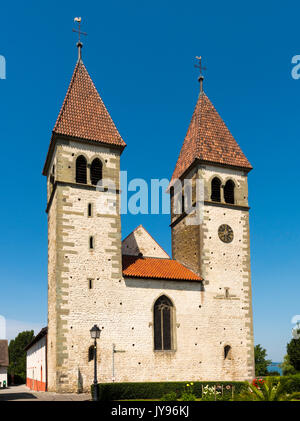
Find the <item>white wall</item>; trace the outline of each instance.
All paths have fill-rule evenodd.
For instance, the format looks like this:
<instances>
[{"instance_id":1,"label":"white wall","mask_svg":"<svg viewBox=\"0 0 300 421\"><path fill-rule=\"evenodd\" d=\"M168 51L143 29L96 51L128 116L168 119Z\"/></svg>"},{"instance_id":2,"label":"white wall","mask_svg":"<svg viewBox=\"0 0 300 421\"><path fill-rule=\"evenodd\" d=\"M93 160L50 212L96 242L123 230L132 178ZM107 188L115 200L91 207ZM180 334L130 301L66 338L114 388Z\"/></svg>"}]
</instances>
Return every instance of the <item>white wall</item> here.
<instances>
[{"instance_id":1,"label":"white wall","mask_svg":"<svg viewBox=\"0 0 300 421\"><path fill-rule=\"evenodd\" d=\"M44 336L27 351L26 367L27 371L26 377L30 379L39 381L46 382L46 336Z\"/></svg>"}]
</instances>

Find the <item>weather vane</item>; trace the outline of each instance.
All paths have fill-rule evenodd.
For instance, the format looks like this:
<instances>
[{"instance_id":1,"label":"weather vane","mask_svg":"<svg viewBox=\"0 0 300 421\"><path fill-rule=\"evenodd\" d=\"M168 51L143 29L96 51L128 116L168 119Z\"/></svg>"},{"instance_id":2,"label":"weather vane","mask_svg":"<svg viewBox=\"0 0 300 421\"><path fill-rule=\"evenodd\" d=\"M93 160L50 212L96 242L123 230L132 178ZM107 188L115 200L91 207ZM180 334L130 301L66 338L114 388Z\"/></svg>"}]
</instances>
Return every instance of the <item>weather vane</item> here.
<instances>
[{"instance_id":1,"label":"weather vane","mask_svg":"<svg viewBox=\"0 0 300 421\"><path fill-rule=\"evenodd\" d=\"M194 57L199 61L199 64L195 64L195 67L199 69L199 75L198 80L200 83L200 92L203 92L203 81L204 77L202 73L205 69L206 71L206 67L202 66L202 58L203 57L199 56Z\"/></svg>"},{"instance_id":2,"label":"weather vane","mask_svg":"<svg viewBox=\"0 0 300 421\"><path fill-rule=\"evenodd\" d=\"M80 17L75 17L74 20L74 22L78 22L78 29L73 29L73 33L74 32L78 33L78 40L77 44L78 50L78 60L82 59L81 58L81 49L83 45L80 39L81 34L86 36L88 34L82 31L81 30L81 24L82 18Z\"/></svg>"}]
</instances>

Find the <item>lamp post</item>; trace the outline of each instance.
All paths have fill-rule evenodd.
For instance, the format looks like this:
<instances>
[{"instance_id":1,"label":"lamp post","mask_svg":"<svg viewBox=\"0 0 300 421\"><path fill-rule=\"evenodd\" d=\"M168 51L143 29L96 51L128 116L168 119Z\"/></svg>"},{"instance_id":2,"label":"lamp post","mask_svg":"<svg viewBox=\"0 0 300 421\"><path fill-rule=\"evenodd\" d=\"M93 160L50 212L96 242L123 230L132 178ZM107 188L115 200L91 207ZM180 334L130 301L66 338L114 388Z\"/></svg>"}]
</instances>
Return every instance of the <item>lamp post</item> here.
<instances>
[{"instance_id":1,"label":"lamp post","mask_svg":"<svg viewBox=\"0 0 300 421\"><path fill-rule=\"evenodd\" d=\"M93 393L93 400L96 401L98 400L98 392L97 383L98 385L97 378L97 339L101 338L100 337L100 333L101 331L99 327L95 324L90 330L90 334L92 339L94 339L94 379L93 386L94 384Z\"/></svg>"}]
</instances>

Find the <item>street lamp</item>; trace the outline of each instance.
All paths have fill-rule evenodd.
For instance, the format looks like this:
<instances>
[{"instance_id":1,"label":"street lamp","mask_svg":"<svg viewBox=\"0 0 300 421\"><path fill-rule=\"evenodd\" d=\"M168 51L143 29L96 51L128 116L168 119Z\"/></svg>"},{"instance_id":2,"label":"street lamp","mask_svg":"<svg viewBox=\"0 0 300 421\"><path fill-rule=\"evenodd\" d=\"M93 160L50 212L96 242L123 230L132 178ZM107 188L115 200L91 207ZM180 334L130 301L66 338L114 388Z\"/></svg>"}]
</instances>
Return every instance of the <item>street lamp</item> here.
<instances>
[{"instance_id":1,"label":"street lamp","mask_svg":"<svg viewBox=\"0 0 300 421\"><path fill-rule=\"evenodd\" d=\"M98 385L97 378L97 339L101 338L100 337L100 333L101 331L99 327L95 324L90 330L90 334L92 339L94 339L94 381L93 386L94 384L93 395L93 400L96 401L98 400L98 392L97 383Z\"/></svg>"}]
</instances>

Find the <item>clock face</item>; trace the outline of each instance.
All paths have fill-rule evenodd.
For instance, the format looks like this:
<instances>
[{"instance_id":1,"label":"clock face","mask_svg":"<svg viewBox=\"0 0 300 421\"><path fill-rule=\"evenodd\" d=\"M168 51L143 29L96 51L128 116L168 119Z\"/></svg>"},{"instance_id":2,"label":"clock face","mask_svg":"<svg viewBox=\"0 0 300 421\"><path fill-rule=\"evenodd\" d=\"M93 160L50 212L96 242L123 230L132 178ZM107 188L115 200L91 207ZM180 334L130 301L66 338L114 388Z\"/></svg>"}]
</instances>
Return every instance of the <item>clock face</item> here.
<instances>
[{"instance_id":1,"label":"clock face","mask_svg":"<svg viewBox=\"0 0 300 421\"><path fill-rule=\"evenodd\" d=\"M228 225L226 224L224 224L220 226L218 230L218 234L221 241L222 241L225 243L230 243L233 239L234 236L232 228Z\"/></svg>"}]
</instances>

